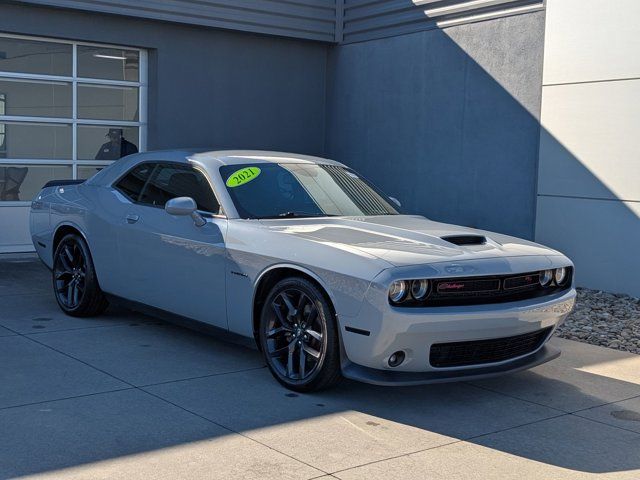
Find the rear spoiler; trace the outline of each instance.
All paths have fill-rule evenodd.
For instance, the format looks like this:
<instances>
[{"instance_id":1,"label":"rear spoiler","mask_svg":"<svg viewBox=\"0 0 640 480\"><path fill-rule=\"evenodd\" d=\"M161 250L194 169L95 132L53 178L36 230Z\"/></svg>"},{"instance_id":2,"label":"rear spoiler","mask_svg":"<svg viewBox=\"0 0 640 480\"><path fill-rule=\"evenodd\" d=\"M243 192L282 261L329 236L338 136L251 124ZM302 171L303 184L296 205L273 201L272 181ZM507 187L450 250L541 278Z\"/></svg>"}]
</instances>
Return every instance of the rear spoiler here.
<instances>
[{"instance_id":1,"label":"rear spoiler","mask_svg":"<svg viewBox=\"0 0 640 480\"><path fill-rule=\"evenodd\" d=\"M80 184L85 182L85 180L81 179L77 179L79 180L52 180L46 183L42 188L53 187L58 186L73 185Z\"/></svg>"}]
</instances>

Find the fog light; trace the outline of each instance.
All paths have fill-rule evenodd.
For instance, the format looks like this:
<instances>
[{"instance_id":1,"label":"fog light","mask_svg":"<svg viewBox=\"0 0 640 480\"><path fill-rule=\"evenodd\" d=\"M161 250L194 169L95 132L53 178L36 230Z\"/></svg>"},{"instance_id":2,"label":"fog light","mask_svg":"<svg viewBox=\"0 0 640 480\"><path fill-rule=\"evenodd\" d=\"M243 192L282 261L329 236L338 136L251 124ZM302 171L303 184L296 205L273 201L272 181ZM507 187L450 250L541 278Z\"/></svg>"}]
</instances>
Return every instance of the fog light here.
<instances>
[{"instance_id":1,"label":"fog light","mask_svg":"<svg viewBox=\"0 0 640 480\"><path fill-rule=\"evenodd\" d=\"M554 274L552 270L544 270L544 271L540 273L539 282L542 286L547 286L551 283Z\"/></svg>"},{"instance_id":2,"label":"fog light","mask_svg":"<svg viewBox=\"0 0 640 480\"><path fill-rule=\"evenodd\" d=\"M408 282L403 280L397 280L392 283L389 290L389 299L394 303L398 303L405 299L408 292Z\"/></svg>"},{"instance_id":3,"label":"fog light","mask_svg":"<svg viewBox=\"0 0 640 480\"><path fill-rule=\"evenodd\" d=\"M562 286L565 282L567 279L567 269L563 267L561 268L557 268L555 271L554 275L555 281L557 285Z\"/></svg>"},{"instance_id":4,"label":"fog light","mask_svg":"<svg viewBox=\"0 0 640 480\"><path fill-rule=\"evenodd\" d=\"M397 351L390 356L388 361L388 365L391 367L396 367L398 366L404 361L405 357L405 353L402 351Z\"/></svg>"}]
</instances>

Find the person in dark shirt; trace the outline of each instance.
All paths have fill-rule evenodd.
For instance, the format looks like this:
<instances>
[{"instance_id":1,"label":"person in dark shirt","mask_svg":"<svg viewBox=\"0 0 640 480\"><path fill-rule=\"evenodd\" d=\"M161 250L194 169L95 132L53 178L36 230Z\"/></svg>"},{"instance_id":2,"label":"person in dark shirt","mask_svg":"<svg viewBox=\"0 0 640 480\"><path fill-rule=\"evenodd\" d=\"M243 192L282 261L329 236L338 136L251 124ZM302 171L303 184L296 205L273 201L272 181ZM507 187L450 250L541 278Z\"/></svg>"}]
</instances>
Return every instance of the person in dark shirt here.
<instances>
[{"instance_id":1,"label":"person in dark shirt","mask_svg":"<svg viewBox=\"0 0 640 480\"><path fill-rule=\"evenodd\" d=\"M111 128L107 135L109 137L110 141L102 145L98 151L95 157L96 160L117 160L125 156L138 153L138 148L132 143L126 140L123 136L123 129Z\"/></svg>"}]
</instances>

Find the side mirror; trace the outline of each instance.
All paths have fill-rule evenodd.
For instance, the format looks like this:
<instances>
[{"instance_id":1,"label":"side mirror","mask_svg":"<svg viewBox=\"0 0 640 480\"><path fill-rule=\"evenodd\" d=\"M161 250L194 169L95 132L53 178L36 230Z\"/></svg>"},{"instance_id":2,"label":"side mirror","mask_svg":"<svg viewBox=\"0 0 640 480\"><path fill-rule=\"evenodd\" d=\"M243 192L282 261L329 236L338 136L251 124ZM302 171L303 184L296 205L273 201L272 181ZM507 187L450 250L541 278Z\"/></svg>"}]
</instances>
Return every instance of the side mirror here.
<instances>
[{"instance_id":1,"label":"side mirror","mask_svg":"<svg viewBox=\"0 0 640 480\"><path fill-rule=\"evenodd\" d=\"M166 202L165 207L165 211L171 215L182 216L191 216L196 226L201 227L207 223L202 216L197 211L197 203L190 197L177 197Z\"/></svg>"},{"instance_id":2,"label":"side mirror","mask_svg":"<svg viewBox=\"0 0 640 480\"><path fill-rule=\"evenodd\" d=\"M399 207L401 207L402 206L400 201L396 198L391 196L388 198Z\"/></svg>"}]
</instances>

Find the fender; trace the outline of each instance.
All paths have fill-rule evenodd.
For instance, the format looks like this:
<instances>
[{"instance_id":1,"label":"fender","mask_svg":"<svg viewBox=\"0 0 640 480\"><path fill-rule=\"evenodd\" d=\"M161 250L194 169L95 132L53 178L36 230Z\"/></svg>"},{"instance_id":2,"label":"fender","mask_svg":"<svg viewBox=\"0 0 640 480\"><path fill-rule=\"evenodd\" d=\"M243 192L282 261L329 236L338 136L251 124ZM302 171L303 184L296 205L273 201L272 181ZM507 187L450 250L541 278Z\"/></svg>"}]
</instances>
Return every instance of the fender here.
<instances>
[{"instance_id":1,"label":"fender","mask_svg":"<svg viewBox=\"0 0 640 480\"><path fill-rule=\"evenodd\" d=\"M257 275L253 284L252 305L255 304L255 296L258 286L264 275L273 270L283 268L293 269L312 277L323 289L327 294L331 302L335 307L336 303L335 297L332 291L324 281L316 274L312 270L300 265L292 263L278 263L265 268Z\"/></svg>"}]
</instances>

